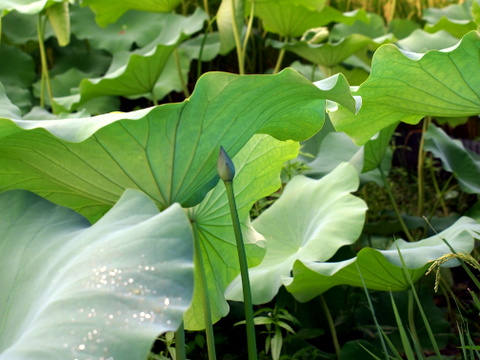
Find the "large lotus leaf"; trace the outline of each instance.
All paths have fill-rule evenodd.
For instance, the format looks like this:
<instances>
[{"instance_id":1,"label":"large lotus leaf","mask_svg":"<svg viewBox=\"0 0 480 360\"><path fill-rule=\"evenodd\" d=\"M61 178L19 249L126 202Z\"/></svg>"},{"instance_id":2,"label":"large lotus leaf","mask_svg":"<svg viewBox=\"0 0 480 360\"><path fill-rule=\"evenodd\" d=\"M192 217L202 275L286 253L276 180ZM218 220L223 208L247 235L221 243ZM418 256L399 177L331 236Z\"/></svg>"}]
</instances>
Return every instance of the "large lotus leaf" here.
<instances>
[{"instance_id":1,"label":"large lotus leaf","mask_svg":"<svg viewBox=\"0 0 480 360\"><path fill-rule=\"evenodd\" d=\"M363 287L363 283L358 271L358 267L368 289L387 291L399 291L407 289L409 285L395 244L388 250L378 250L370 248L363 248L358 254L356 258L336 263L324 263L308 261L296 261L293 271L293 278L284 279L287 290L293 294L296 299L303 302L308 301L336 285L347 285ZM475 238L480 239L480 224L468 217L462 217L453 225L439 234L417 242L406 242L398 239L397 244L401 252L408 270L413 281L420 279L433 261L451 252L447 245L440 238L445 238L457 253L469 253L473 250ZM449 267L458 265L458 260L451 260L441 265Z\"/></svg>"},{"instance_id":2,"label":"large lotus leaf","mask_svg":"<svg viewBox=\"0 0 480 360\"><path fill-rule=\"evenodd\" d=\"M350 194L358 188L359 180L358 174L354 167L347 163L343 163L332 172L318 181L301 176L294 177L287 185L281 197L268 209L259 216L253 223L254 228L265 237L267 244L267 250L264 258L260 265L250 269L250 279L252 290L253 302L259 304L271 301L282 285L284 278L289 276L296 260L309 261L325 261L331 258L341 246L351 244L356 241L362 230L365 217L366 205L364 201ZM226 294L228 299L239 300L243 298L240 280L238 276L228 288Z\"/></svg>"},{"instance_id":3,"label":"large lotus leaf","mask_svg":"<svg viewBox=\"0 0 480 360\"><path fill-rule=\"evenodd\" d=\"M60 3L66 0L3 0L0 4L0 13L7 12L14 10L20 13L31 14L37 14L49 6L53 6L56 3Z\"/></svg>"},{"instance_id":4,"label":"large lotus leaf","mask_svg":"<svg viewBox=\"0 0 480 360\"><path fill-rule=\"evenodd\" d=\"M362 97L362 107L357 114L353 115L346 110L341 108L330 115L337 130L346 132L359 144L363 144L381 129L399 121L416 125L425 115L440 116L468 116L480 113L480 73L471 70L478 67L480 60L480 40L478 32L469 32L456 47L441 51L430 51L424 54L419 54L402 51L393 45L384 45L377 50L373 58L371 75L354 94Z\"/></svg>"},{"instance_id":5,"label":"large lotus leaf","mask_svg":"<svg viewBox=\"0 0 480 360\"><path fill-rule=\"evenodd\" d=\"M120 1L112 0L82 0L82 6L90 6L96 15L96 20L99 25L103 27L111 23L113 23L126 12L130 10L137 10L149 12L171 12L182 0L144 0L140 1L134 0L124 0Z\"/></svg>"},{"instance_id":6,"label":"large lotus leaf","mask_svg":"<svg viewBox=\"0 0 480 360\"><path fill-rule=\"evenodd\" d=\"M267 135L255 135L233 159L237 175L233 183L238 211L250 267L258 265L264 254L263 237L251 227L249 212L254 202L277 191L281 185L280 178L280 171L285 161L295 158L298 154L299 144L291 141L283 142L274 139ZM240 272L238 257L230 212L223 182L221 180L199 205L189 210L191 221L197 229L205 265L212 308L212 315L214 322L228 313L228 305L224 297L225 288ZM196 287L192 307L185 316L186 327L190 329L204 329L203 309L201 297Z\"/></svg>"},{"instance_id":7,"label":"large lotus leaf","mask_svg":"<svg viewBox=\"0 0 480 360\"><path fill-rule=\"evenodd\" d=\"M322 19L320 13L326 2L325 0L260 0L262 1L255 0L255 15L261 19L264 27L267 31L288 37L300 37L306 30L323 25Z\"/></svg>"},{"instance_id":8,"label":"large lotus leaf","mask_svg":"<svg viewBox=\"0 0 480 360\"><path fill-rule=\"evenodd\" d=\"M460 187L464 191L468 193L480 193L480 156L472 151L466 150L461 141L452 139L441 129L431 124L425 135L425 150L431 152L436 157L442 159L442 167L449 172L453 172L456 177Z\"/></svg>"},{"instance_id":9,"label":"large lotus leaf","mask_svg":"<svg viewBox=\"0 0 480 360\"><path fill-rule=\"evenodd\" d=\"M151 93L172 53L180 42L203 27L203 24L206 19L206 15L200 8L195 13L189 17L185 17L177 15L173 15L167 18L163 29L156 39L149 44L140 49L130 52L118 52L114 54L111 66L107 73L103 77L96 79L84 79L80 84L80 93L82 102L98 96L110 95L127 96L139 96Z\"/></svg>"},{"instance_id":10,"label":"large lotus leaf","mask_svg":"<svg viewBox=\"0 0 480 360\"><path fill-rule=\"evenodd\" d=\"M72 208L93 221L114 204L126 187L140 189L147 194L163 209L176 201L186 206L192 206L200 202L205 194L213 187L216 176L216 166L220 144L233 157L255 133L269 134L280 140L306 140L323 126L326 92L319 89L293 70L288 69L276 75L253 75L245 76L223 73L209 73L200 78L191 97L182 103L164 105L128 113L114 113L88 118L64 120L34 121L0 118L0 134L4 136L0 145L0 189L22 188L36 192L52 201ZM348 92L344 99L352 98Z\"/></svg>"},{"instance_id":11,"label":"large lotus leaf","mask_svg":"<svg viewBox=\"0 0 480 360\"><path fill-rule=\"evenodd\" d=\"M127 190L119 201L99 222L91 226L86 219L68 209L55 205L36 195L22 190L14 190L0 194L0 281L0 360L23 359L49 360L78 359L93 359L144 360L158 335L167 331L175 331L181 323L183 314L191 301L193 286L193 241L188 219L178 204L160 213L153 202L137 190Z\"/></svg>"},{"instance_id":12,"label":"large lotus leaf","mask_svg":"<svg viewBox=\"0 0 480 360\"><path fill-rule=\"evenodd\" d=\"M301 41L285 45L284 48L295 53L313 63L328 67L332 67L338 64L368 45L374 43L370 38L359 34L354 34L344 38L336 43L309 44L307 41Z\"/></svg>"}]
</instances>

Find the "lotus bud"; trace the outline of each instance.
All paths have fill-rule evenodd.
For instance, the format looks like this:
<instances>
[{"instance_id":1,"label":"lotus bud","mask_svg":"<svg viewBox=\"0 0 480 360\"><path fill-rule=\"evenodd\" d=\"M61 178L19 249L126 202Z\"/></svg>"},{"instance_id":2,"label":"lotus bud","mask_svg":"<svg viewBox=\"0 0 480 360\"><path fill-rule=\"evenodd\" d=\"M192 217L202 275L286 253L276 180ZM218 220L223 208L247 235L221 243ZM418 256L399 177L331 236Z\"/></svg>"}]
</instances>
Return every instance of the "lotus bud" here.
<instances>
[{"instance_id":1,"label":"lotus bud","mask_svg":"<svg viewBox=\"0 0 480 360\"><path fill-rule=\"evenodd\" d=\"M231 159L222 147L220 147L220 151L217 163L217 171L221 179L225 182L231 182L233 179L235 175L235 168L233 163Z\"/></svg>"}]
</instances>

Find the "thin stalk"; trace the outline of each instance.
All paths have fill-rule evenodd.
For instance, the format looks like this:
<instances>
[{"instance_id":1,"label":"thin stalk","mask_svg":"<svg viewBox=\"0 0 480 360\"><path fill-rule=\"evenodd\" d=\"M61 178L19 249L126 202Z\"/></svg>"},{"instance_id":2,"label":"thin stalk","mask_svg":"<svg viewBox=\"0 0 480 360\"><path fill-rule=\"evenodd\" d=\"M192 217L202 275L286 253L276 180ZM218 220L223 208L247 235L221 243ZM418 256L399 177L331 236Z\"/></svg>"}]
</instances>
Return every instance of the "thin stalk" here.
<instances>
[{"instance_id":1,"label":"thin stalk","mask_svg":"<svg viewBox=\"0 0 480 360\"><path fill-rule=\"evenodd\" d=\"M182 0L182 4L181 2L182 8L182 15L186 16L188 12L188 5L186 1L184 0Z\"/></svg>"},{"instance_id":2,"label":"thin stalk","mask_svg":"<svg viewBox=\"0 0 480 360\"><path fill-rule=\"evenodd\" d=\"M275 74L279 72L281 68L282 62L286 51L285 47L283 46L280 50L278 58L273 72ZM284 41L284 45L288 42L288 37L285 37Z\"/></svg>"},{"instance_id":3,"label":"thin stalk","mask_svg":"<svg viewBox=\"0 0 480 360\"><path fill-rule=\"evenodd\" d=\"M157 106L158 105L158 101L155 93L153 89L152 88L151 94L152 102L154 106Z\"/></svg>"},{"instance_id":4,"label":"thin stalk","mask_svg":"<svg viewBox=\"0 0 480 360\"><path fill-rule=\"evenodd\" d=\"M185 348L186 350L185 339L185 334L183 320L180 326L175 333L175 353L176 357L175 360L186 360L186 353Z\"/></svg>"},{"instance_id":5,"label":"thin stalk","mask_svg":"<svg viewBox=\"0 0 480 360\"><path fill-rule=\"evenodd\" d=\"M414 308L413 295L411 291L409 291L408 294L408 318L409 326L412 338L414 343L420 345L419 338L416 330L415 319L415 313Z\"/></svg>"},{"instance_id":6,"label":"thin stalk","mask_svg":"<svg viewBox=\"0 0 480 360\"><path fill-rule=\"evenodd\" d=\"M195 268L198 274L199 288L201 292L204 314L208 359L211 360L216 360L216 356L213 327L209 294L207 284L207 280L203 258L197 226L193 221L192 225L194 236L195 266Z\"/></svg>"},{"instance_id":7,"label":"thin stalk","mask_svg":"<svg viewBox=\"0 0 480 360\"><path fill-rule=\"evenodd\" d=\"M190 97L190 93L187 86L181 70L180 56L178 50L178 48L175 48L174 51L175 61L177 69L178 76L181 83L184 95L186 98Z\"/></svg>"},{"instance_id":8,"label":"thin stalk","mask_svg":"<svg viewBox=\"0 0 480 360\"><path fill-rule=\"evenodd\" d=\"M375 326L378 332L379 337L382 347L386 360L390 359L389 358L387 349L384 337L382 335L382 329L380 326L376 316L374 307L367 288L362 274L359 266L358 263L355 263L358 273L359 273L366 296L368 303L370 311L371 311Z\"/></svg>"},{"instance_id":9,"label":"thin stalk","mask_svg":"<svg viewBox=\"0 0 480 360\"><path fill-rule=\"evenodd\" d=\"M199 53L197 67L197 80L202 74L202 62L203 52L208 35L206 35L210 32L212 25L216 20L216 16L215 16L208 22L202 41Z\"/></svg>"},{"instance_id":10,"label":"thin stalk","mask_svg":"<svg viewBox=\"0 0 480 360\"><path fill-rule=\"evenodd\" d=\"M431 328L416 291L412 279L408 270L402 254L396 242L395 243L402 264L402 268L404 272L405 277L409 284L418 309L422 318L425 327L429 337L430 341L438 359L442 359L442 357Z\"/></svg>"},{"instance_id":11,"label":"thin stalk","mask_svg":"<svg viewBox=\"0 0 480 360\"><path fill-rule=\"evenodd\" d=\"M430 174L437 198L437 200L435 203L431 213L430 212L429 218L431 218L434 214L439 204L442 208L443 216L447 217L448 215L448 210L446 206L445 202L443 198L443 192L440 188L437 179L435 175L435 170L433 165L430 161L429 170Z\"/></svg>"},{"instance_id":12,"label":"thin stalk","mask_svg":"<svg viewBox=\"0 0 480 360\"><path fill-rule=\"evenodd\" d=\"M43 89L46 84L48 97L53 110L53 95L49 75L48 66L45 47L44 44L44 22L40 13L38 17L37 28L37 34L39 46L41 62L42 72L42 95L43 93ZM43 94L40 100L40 104L43 108L45 102Z\"/></svg>"},{"instance_id":13,"label":"thin stalk","mask_svg":"<svg viewBox=\"0 0 480 360\"><path fill-rule=\"evenodd\" d=\"M424 208L425 204L424 183L424 167L426 154L424 150L425 136L426 132L431 121L430 117L425 117L423 123L421 139L420 141L418 154L417 175L417 189L418 195L417 212L418 216L423 216Z\"/></svg>"},{"instance_id":14,"label":"thin stalk","mask_svg":"<svg viewBox=\"0 0 480 360\"><path fill-rule=\"evenodd\" d=\"M248 360L257 360L257 353L255 333L254 316L251 292L248 269L247 258L237 210L233 186L233 181L224 181L229 204L236 241L238 255L240 266L240 270L242 282L242 287L244 299L244 308L246 320L247 341L248 349Z\"/></svg>"},{"instance_id":15,"label":"thin stalk","mask_svg":"<svg viewBox=\"0 0 480 360\"><path fill-rule=\"evenodd\" d=\"M245 74L244 61L241 38L237 27L236 15L235 4L235 0L231 0L232 13L232 17L233 31L236 47L237 56L239 69L239 74L243 75Z\"/></svg>"},{"instance_id":16,"label":"thin stalk","mask_svg":"<svg viewBox=\"0 0 480 360\"><path fill-rule=\"evenodd\" d=\"M324 295L320 295L320 299L322 307L326 316L329 328L331 332L332 339L334 346L337 359L340 360L341 356L341 351L340 346L338 341L338 337L336 332L335 325L332 318L330 311L326 302L323 296Z\"/></svg>"},{"instance_id":17,"label":"thin stalk","mask_svg":"<svg viewBox=\"0 0 480 360\"><path fill-rule=\"evenodd\" d=\"M253 22L255 9L255 0L252 0L251 4L251 8L245 36L242 47L242 58L245 63L246 56L246 52L248 41L250 37L251 31L253 26Z\"/></svg>"},{"instance_id":18,"label":"thin stalk","mask_svg":"<svg viewBox=\"0 0 480 360\"><path fill-rule=\"evenodd\" d=\"M208 0L203 0L204 8L205 11L208 16L210 16L209 9L209 4Z\"/></svg>"},{"instance_id":19,"label":"thin stalk","mask_svg":"<svg viewBox=\"0 0 480 360\"><path fill-rule=\"evenodd\" d=\"M394 209L394 211L406 236L409 241L413 243L414 239L411 234L402 217L401 216L399 209L390 186L385 175L384 171L379 167L380 172L388 195L391 203Z\"/></svg>"}]
</instances>

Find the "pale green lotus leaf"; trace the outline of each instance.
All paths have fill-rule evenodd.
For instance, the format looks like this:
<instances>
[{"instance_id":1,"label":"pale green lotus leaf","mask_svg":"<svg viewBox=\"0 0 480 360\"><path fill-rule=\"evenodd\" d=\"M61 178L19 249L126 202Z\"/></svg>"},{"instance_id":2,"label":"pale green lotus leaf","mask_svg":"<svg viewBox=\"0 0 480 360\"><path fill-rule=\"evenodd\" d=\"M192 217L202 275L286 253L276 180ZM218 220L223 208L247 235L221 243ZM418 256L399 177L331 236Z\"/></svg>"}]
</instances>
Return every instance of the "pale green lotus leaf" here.
<instances>
[{"instance_id":1,"label":"pale green lotus leaf","mask_svg":"<svg viewBox=\"0 0 480 360\"><path fill-rule=\"evenodd\" d=\"M415 30L420 28L420 24L413 20L407 19L394 19L389 22L388 27L390 32L398 39L403 39L407 37Z\"/></svg>"},{"instance_id":2,"label":"pale green lotus leaf","mask_svg":"<svg viewBox=\"0 0 480 360\"><path fill-rule=\"evenodd\" d=\"M57 39L60 46L66 46L70 41L71 30L70 29L70 19L69 4L68 0L63 2L54 4L46 9L46 13Z\"/></svg>"},{"instance_id":3,"label":"pale green lotus leaf","mask_svg":"<svg viewBox=\"0 0 480 360\"><path fill-rule=\"evenodd\" d=\"M55 205L36 195L22 190L14 190L0 194L0 301L2 308L0 315L0 360L23 359L50 360L77 359L81 360L96 359L144 360L158 335L168 331L175 331L181 323L183 314L190 304L193 290L193 242L191 228L183 210L176 204L161 213L147 196L135 190L127 190L114 207L94 225L71 210Z\"/></svg>"},{"instance_id":4,"label":"pale green lotus leaf","mask_svg":"<svg viewBox=\"0 0 480 360\"><path fill-rule=\"evenodd\" d=\"M3 16L2 17L2 36L8 44L22 45L29 41L33 41L37 42L38 40L37 28L38 14L28 14L20 13L16 11L12 11ZM54 33L49 22L46 21L44 31L44 40L48 39L54 35Z\"/></svg>"},{"instance_id":5,"label":"pale green lotus leaf","mask_svg":"<svg viewBox=\"0 0 480 360\"><path fill-rule=\"evenodd\" d=\"M305 140L317 132L323 125L326 93L320 90L302 76L290 68L276 75L253 75L245 76L223 73L209 73L200 78L191 97L182 103L169 104L127 113L114 113L81 119L28 121L15 118L0 118L0 135L4 136L0 145L0 190L22 188L38 193L52 201L72 208L94 222L116 202L126 188L138 188L147 194L163 209L176 201L190 207L199 203L216 182L216 164L220 145L233 157L255 133L269 134L280 140ZM352 98L348 92L344 99ZM14 109L10 104L5 110Z\"/></svg>"},{"instance_id":6,"label":"pale green lotus leaf","mask_svg":"<svg viewBox=\"0 0 480 360\"><path fill-rule=\"evenodd\" d=\"M373 40L365 36L358 34L353 34L341 39L339 42L333 43L310 44L305 41L301 41L284 45L284 48L295 53L300 56L313 63L328 67L332 67L340 63L373 42Z\"/></svg>"},{"instance_id":7,"label":"pale green lotus leaf","mask_svg":"<svg viewBox=\"0 0 480 360\"><path fill-rule=\"evenodd\" d=\"M468 193L480 193L480 156L472 151L467 150L460 140L455 140L451 138L440 128L430 125L425 135L425 150L430 152L436 157L441 159L443 168L448 171L453 173L456 177L459 185L462 190Z\"/></svg>"},{"instance_id":8,"label":"pale green lotus leaf","mask_svg":"<svg viewBox=\"0 0 480 360\"><path fill-rule=\"evenodd\" d=\"M5 12L9 12L14 10L20 13L29 14L38 14L46 8L50 6L54 6L56 2L57 3L61 3L66 0L3 0L0 4L0 13Z\"/></svg>"},{"instance_id":9,"label":"pale green lotus leaf","mask_svg":"<svg viewBox=\"0 0 480 360\"><path fill-rule=\"evenodd\" d=\"M17 47L9 45L3 40L0 45L0 81L6 89L5 89L10 99L24 112L31 108L32 104L32 97L29 89L35 77L35 65L32 57Z\"/></svg>"},{"instance_id":10,"label":"pale green lotus leaf","mask_svg":"<svg viewBox=\"0 0 480 360\"><path fill-rule=\"evenodd\" d=\"M440 51L433 50L423 54L411 53L399 50L395 45L384 45L377 50L373 57L371 75L359 88L354 94L362 97L362 106L356 115L351 114L348 110L340 108L331 114L332 121L337 130L346 132L357 144L364 144L375 134L383 128L400 121L416 125L424 116L467 116L480 114L480 73L472 71L480 62L480 38L478 32L469 32L459 44L451 48Z\"/></svg>"},{"instance_id":11,"label":"pale green lotus leaf","mask_svg":"<svg viewBox=\"0 0 480 360\"><path fill-rule=\"evenodd\" d=\"M476 30L478 26L475 22L471 21L456 21L448 19L443 17L434 25L426 24L424 30L430 33L436 33L440 31L447 32L449 35L458 39L462 38L465 34L472 30Z\"/></svg>"},{"instance_id":12,"label":"pale green lotus leaf","mask_svg":"<svg viewBox=\"0 0 480 360\"><path fill-rule=\"evenodd\" d=\"M130 11L124 14L115 22L101 28L95 21L95 16L89 7L72 6L71 11L71 19L73 32L78 39L87 40L92 47L105 50L113 54L119 51L128 51L135 47L141 48L155 40L162 31L166 34L175 32L175 19L182 19L183 17L177 14L171 13L153 13L138 11ZM166 26L174 26L169 30L165 29ZM180 21L177 25L181 25Z\"/></svg>"},{"instance_id":13,"label":"pale green lotus leaf","mask_svg":"<svg viewBox=\"0 0 480 360\"><path fill-rule=\"evenodd\" d=\"M140 1L132 0L124 0L120 1L112 0L82 0L82 6L88 6L96 13L96 20L99 25L103 27L111 23L113 23L125 13L130 10L138 10L148 12L169 12L175 9L175 8L182 0L144 0Z\"/></svg>"},{"instance_id":14,"label":"pale green lotus leaf","mask_svg":"<svg viewBox=\"0 0 480 360\"><path fill-rule=\"evenodd\" d=\"M427 23L425 26L425 31L433 33L442 30L446 31L456 38L462 38L467 32L477 29L477 25L474 20L473 12L476 5L476 1L472 2L464 2L461 4L454 4L441 8L426 8L423 13L423 18Z\"/></svg>"},{"instance_id":15,"label":"pale green lotus leaf","mask_svg":"<svg viewBox=\"0 0 480 360\"><path fill-rule=\"evenodd\" d=\"M255 135L233 159L236 171L236 175L233 182L237 206L250 267L258 265L265 254L263 237L251 227L249 212L254 202L275 192L281 187L280 172L284 162L298 156L299 144L292 141L282 142L265 135ZM228 313L229 308L224 296L224 292L227 286L240 272L238 257L231 216L223 182L221 180L199 205L189 210L189 216L193 225L197 229L205 265L212 310L213 321L217 321ZM185 316L185 326L190 329L203 329L204 325L202 300L196 287L192 307Z\"/></svg>"},{"instance_id":16,"label":"pale green lotus leaf","mask_svg":"<svg viewBox=\"0 0 480 360\"><path fill-rule=\"evenodd\" d=\"M284 0L263 0L259 1L255 1L255 16L259 17L262 21L263 26L267 31L288 37L300 37L306 30L323 25L320 13L326 2L325 0L304 0L300 1Z\"/></svg>"},{"instance_id":17,"label":"pale green lotus leaf","mask_svg":"<svg viewBox=\"0 0 480 360\"><path fill-rule=\"evenodd\" d=\"M371 248L363 248L355 258L339 262L326 263L297 260L293 269L293 277L285 278L284 283L288 291L299 301L308 301L334 286L341 285L347 285L363 287L363 283L357 268L359 267L367 288L374 290L389 291L399 291L408 289L409 285L397 249L394 243L389 250L378 250ZM445 238L457 253L469 253L473 250L475 239L480 239L480 224L468 217L462 217L453 225L439 234L417 242L406 242L400 239L396 242L400 250L412 280L416 281L421 278L434 260L451 253L448 247L441 238ZM442 265L447 267L458 266L458 260L452 259Z\"/></svg>"},{"instance_id":18,"label":"pale green lotus leaf","mask_svg":"<svg viewBox=\"0 0 480 360\"><path fill-rule=\"evenodd\" d=\"M170 57L180 42L201 29L206 18L206 14L198 8L191 16L187 17L171 14L157 38L145 46L132 52L118 52L113 55L112 63L108 71L103 77L95 79L84 79L80 84L80 93L82 102L98 96L112 95L123 96L141 96L145 94L151 94Z\"/></svg>"},{"instance_id":19,"label":"pale green lotus leaf","mask_svg":"<svg viewBox=\"0 0 480 360\"><path fill-rule=\"evenodd\" d=\"M365 18L356 18L354 22L349 23L342 21L334 25L331 31L331 41L339 41L344 38L353 34L362 35L371 39L381 38L387 34L387 30L384 19L380 15L373 13L365 14Z\"/></svg>"},{"instance_id":20,"label":"pale green lotus leaf","mask_svg":"<svg viewBox=\"0 0 480 360\"><path fill-rule=\"evenodd\" d=\"M359 177L355 168L347 163L343 163L332 172L319 180L315 180L300 176L295 177L287 184L281 197L269 208L260 215L253 223L254 228L265 237L267 249L263 261L256 267L250 269L250 279L252 291L253 303L260 304L271 301L282 285L285 277L289 277L294 264L297 260L306 261L325 261L331 258L341 246L354 243L362 231L365 218L366 206L365 202L351 194L359 186ZM227 288L226 297L233 300L239 300L243 298L241 287L241 281L238 276Z\"/></svg>"},{"instance_id":21,"label":"pale green lotus leaf","mask_svg":"<svg viewBox=\"0 0 480 360\"><path fill-rule=\"evenodd\" d=\"M459 39L451 35L447 32L443 30L431 34L422 30L418 29L409 34L411 35L395 43L402 49L408 51L414 52L421 53L431 50L439 50L448 48L453 46L458 43Z\"/></svg>"},{"instance_id":22,"label":"pale green lotus leaf","mask_svg":"<svg viewBox=\"0 0 480 360\"><path fill-rule=\"evenodd\" d=\"M220 54L225 55L236 47L235 38L235 30L241 38L244 24L245 1L239 0L222 0L218 9L216 16L216 21L220 38ZM241 39L241 40L243 44L243 39Z\"/></svg>"},{"instance_id":23,"label":"pale green lotus leaf","mask_svg":"<svg viewBox=\"0 0 480 360\"><path fill-rule=\"evenodd\" d=\"M369 22L369 17L364 10L359 10L343 13L329 6L325 6L324 1L314 1L311 3L318 3L316 6L303 4L299 2L289 1L255 1L255 15L261 18L267 30L282 35L290 37L300 37L308 30L327 25L334 22L341 22L347 24L353 24L358 20L362 22Z\"/></svg>"}]
</instances>

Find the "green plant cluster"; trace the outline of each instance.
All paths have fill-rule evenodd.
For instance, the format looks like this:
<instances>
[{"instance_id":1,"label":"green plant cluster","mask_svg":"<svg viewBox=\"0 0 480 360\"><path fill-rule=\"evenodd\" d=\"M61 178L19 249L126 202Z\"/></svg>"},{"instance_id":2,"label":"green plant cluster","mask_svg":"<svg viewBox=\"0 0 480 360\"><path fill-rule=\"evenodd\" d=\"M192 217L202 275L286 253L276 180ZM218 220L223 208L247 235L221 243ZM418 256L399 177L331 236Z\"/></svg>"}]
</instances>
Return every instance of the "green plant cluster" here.
<instances>
[{"instance_id":1,"label":"green plant cluster","mask_svg":"<svg viewBox=\"0 0 480 360\"><path fill-rule=\"evenodd\" d=\"M385 1L382 14L367 11L367 6L352 11L342 1L310 0L121 0L11 0L0 3L0 360L30 359L129 360L162 359L233 359L480 359L478 244L480 233L480 165L478 123L480 111L480 2L473 0L438 8L418 1L404 2L400 13L413 14L410 19L398 17L396 1ZM463 142L453 136L463 128ZM239 302L245 303L245 314L238 311Z\"/></svg>"}]
</instances>

